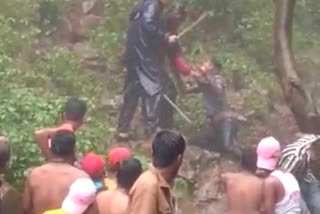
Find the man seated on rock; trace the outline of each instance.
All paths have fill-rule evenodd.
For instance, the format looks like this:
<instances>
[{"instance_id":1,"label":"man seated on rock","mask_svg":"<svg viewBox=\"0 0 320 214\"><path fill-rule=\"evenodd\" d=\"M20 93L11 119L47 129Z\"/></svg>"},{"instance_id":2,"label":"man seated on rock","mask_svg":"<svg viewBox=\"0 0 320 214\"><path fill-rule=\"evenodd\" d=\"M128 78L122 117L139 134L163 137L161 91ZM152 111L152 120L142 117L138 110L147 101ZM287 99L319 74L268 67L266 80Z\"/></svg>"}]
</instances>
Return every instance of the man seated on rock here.
<instances>
[{"instance_id":1,"label":"man seated on rock","mask_svg":"<svg viewBox=\"0 0 320 214\"><path fill-rule=\"evenodd\" d=\"M122 161L119 165L118 169L116 173L117 184L117 188L112 190L104 191L98 194L96 201L98 208L100 214L127 214L129 206L129 192L132 186L136 180L142 172L142 167L140 161L134 158L130 158Z\"/></svg>"},{"instance_id":2,"label":"man seated on rock","mask_svg":"<svg viewBox=\"0 0 320 214\"><path fill-rule=\"evenodd\" d=\"M188 89L188 93L202 93L205 103L206 115L208 122L202 130L199 135L192 138L191 143L209 150L215 150L227 153L238 159L241 159L242 153L241 145L237 138L238 126L238 122L246 120L241 116L234 113L226 111L224 88L222 77L219 73L221 69L221 65L216 62L212 63L209 59L200 66L198 75L194 75L198 86Z\"/></svg>"},{"instance_id":3,"label":"man seated on rock","mask_svg":"<svg viewBox=\"0 0 320 214\"><path fill-rule=\"evenodd\" d=\"M42 213L48 210L59 209L63 201L67 195L70 187L77 179L84 178L89 178L89 176L83 171L73 166L71 163L74 157L76 139L73 133L74 132L62 130L56 132L52 139L52 144L50 149L52 155L49 162L41 166L34 168L28 176L26 181L23 199L23 205L24 213L29 214L37 214Z\"/></svg>"},{"instance_id":4,"label":"man seated on rock","mask_svg":"<svg viewBox=\"0 0 320 214\"><path fill-rule=\"evenodd\" d=\"M83 120L87 109L86 104L85 102L77 98L70 98L65 105L65 106L63 110L63 123L61 124L56 128L48 128L40 130L35 132L35 141L39 147L46 160L50 160L50 139L57 131L62 130L67 130L73 132L74 132L80 128L83 123ZM70 161L74 162L76 160L74 159Z\"/></svg>"},{"instance_id":5,"label":"man seated on rock","mask_svg":"<svg viewBox=\"0 0 320 214\"><path fill-rule=\"evenodd\" d=\"M10 185L6 182L5 181L2 177L5 172L6 169L10 158L10 146L8 140L4 137L0 136L0 189L0 213L2 214L11 213L18 214L22 213L22 209L20 205L21 203L21 198L19 193Z\"/></svg>"},{"instance_id":6,"label":"man seated on rock","mask_svg":"<svg viewBox=\"0 0 320 214\"><path fill-rule=\"evenodd\" d=\"M262 193L263 185L263 180L254 175L256 168L257 155L256 155L255 151L249 149L243 153L243 156L241 160L241 164L242 170L238 173L226 173L222 174L221 179L223 185L226 192L227 200L227 213L234 214L258 214L261 206L263 191Z\"/></svg>"},{"instance_id":7,"label":"man seated on rock","mask_svg":"<svg viewBox=\"0 0 320 214\"><path fill-rule=\"evenodd\" d=\"M137 180L130 191L130 200L131 198L129 213L132 214L173 214L175 211L175 204L172 192L172 187L175 177L176 177L182 162L183 156L186 146L186 142L183 136L174 132L168 131L162 131L157 133L152 143L152 165L149 170L143 173Z\"/></svg>"}]
</instances>

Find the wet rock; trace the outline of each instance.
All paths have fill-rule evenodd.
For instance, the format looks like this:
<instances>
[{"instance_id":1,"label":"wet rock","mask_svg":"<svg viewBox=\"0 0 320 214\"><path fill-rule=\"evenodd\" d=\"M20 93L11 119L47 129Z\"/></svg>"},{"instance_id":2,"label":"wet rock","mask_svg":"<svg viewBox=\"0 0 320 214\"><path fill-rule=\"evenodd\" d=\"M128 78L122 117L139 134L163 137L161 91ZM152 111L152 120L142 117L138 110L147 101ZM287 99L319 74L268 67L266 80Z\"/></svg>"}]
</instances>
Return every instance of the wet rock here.
<instances>
[{"instance_id":1,"label":"wet rock","mask_svg":"<svg viewBox=\"0 0 320 214\"><path fill-rule=\"evenodd\" d=\"M113 96L111 97L107 95L103 96L102 95L101 102L101 106L103 109L110 110L118 110L120 108L122 101L122 97L120 96Z\"/></svg>"},{"instance_id":2,"label":"wet rock","mask_svg":"<svg viewBox=\"0 0 320 214\"><path fill-rule=\"evenodd\" d=\"M220 156L218 153L211 152L207 151L195 146L188 146L184 156L183 164L182 165L179 174L179 176L187 180L191 183L195 183L195 182L200 171L205 168L210 168L216 163Z\"/></svg>"}]
</instances>

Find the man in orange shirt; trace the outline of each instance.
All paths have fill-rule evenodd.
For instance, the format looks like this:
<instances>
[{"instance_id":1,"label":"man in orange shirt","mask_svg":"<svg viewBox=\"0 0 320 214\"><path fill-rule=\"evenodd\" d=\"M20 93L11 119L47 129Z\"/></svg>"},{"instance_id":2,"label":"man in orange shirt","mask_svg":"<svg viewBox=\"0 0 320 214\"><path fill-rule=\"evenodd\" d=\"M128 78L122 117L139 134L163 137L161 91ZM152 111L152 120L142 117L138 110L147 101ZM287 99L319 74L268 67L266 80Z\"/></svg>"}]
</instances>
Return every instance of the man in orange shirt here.
<instances>
[{"instance_id":1,"label":"man in orange shirt","mask_svg":"<svg viewBox=\"0 0 320 214\"><path fill-rule=\"evenodd\" d=\"M87 109L86 104L85 102L77 98L69 98L64 108L63 121L61 125L56 128L50 128L42 129L40 130L35 132L35 141L39 147L46 160L50 160L50 139L56 132L60 130L64 130L74 132L83 124L83 119L85 115Z\"/></svg>"},{"instance_id":2,"label":"man in orange shirt","mask_svg":"<svg viewBox=\"0 0 320 214\"><path fill-rule=\"evenodd\" d=\"M129 213L132 214L173 214L175 211L175 205L172 193L172 186L182 162L183 156L186 146L186 142L183 136L177 133L170 131L162 131L157 133L152 143L152 166L144 173L139 177L131 189L129 194L131 199Z\"/></svg>"}]
</instances>

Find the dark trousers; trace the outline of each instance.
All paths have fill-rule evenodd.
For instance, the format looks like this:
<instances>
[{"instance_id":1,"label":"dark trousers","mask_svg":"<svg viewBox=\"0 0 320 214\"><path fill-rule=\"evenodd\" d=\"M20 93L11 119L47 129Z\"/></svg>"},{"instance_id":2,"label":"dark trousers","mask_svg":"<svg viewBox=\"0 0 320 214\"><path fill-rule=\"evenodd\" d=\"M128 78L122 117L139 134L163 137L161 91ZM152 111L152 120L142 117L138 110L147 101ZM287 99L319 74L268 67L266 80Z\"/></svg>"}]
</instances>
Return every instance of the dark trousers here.
<instances>
[{"instance_id":1,"label":"dark trousers","mask_svg":"<svg viewBox=\"0 0 320 214\"><path fill-rule=\"evenodd\" d=\"M243 150L240 143L237 138L238 126L238 122L234 119L230 118L226 118L219 121L215 124L211 124L211 121L206 124L200 131L198 135L191 138L190 143L194 145L210 151L215 151L224 153L229 154L233 158L240 160L242 156Z\"/></svg>"},{"instance_id":2,"label":"dark trousers","mask_svg":"<svg viewBox=\"0 0 320 214\"><path fill-rule=\"evenodd\" d=\"M307 206L308 207L311 214L320 214L320 183L317 181L313 181L315 182L308 183L301 179L300 178L299 185L300 183L301 192L305 202L306 202Z\"/></svg>"},{"instance_id":3,"label":"dark trousers","mask_svg":"<svg viewBox=\"0 0 320 214\"><path fill-rule=\"evenodd\" d=\"M172 129L174 126L174 116L175 110L169 102L162 96L161 98L159 110L160 110L159 115L159 127L162 129ZM164 93L171 101L175 103L176 101L177 95L177 91L175 87L174 82L168 77L164 86Z\"/></svg>"},{"instance_id":4,"label":"dark trousers","mask_svg":"<svg viewBox=\"0 0 320 214\"><path fill-rule=\"evenodd\" d=\"M150 136L151 134L155 132L159 125L159 110L162 93L158 93L152 96L149 95L144 89L140 83L140 81L127 81L126 84L124 94L124 99L123 104L120 110L119 120L118 125L118 132L129 132L130 124L136 111L140 97L142 101L142 111L144 119L145 127L145 132L146 136Z\"/></svg>"}]
</instances>

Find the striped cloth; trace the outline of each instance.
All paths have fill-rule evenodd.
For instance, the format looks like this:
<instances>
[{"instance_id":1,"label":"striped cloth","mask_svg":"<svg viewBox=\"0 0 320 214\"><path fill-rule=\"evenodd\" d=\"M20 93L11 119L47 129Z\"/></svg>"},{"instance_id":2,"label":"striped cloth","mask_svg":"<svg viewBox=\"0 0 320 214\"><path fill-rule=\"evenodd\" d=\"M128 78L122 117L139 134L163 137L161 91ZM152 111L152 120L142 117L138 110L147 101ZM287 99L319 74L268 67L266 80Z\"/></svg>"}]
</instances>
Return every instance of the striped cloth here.
<instances>
[{"instance_id":1,"label":"striped cloth","mask_svg":"<svg viewBox=\"0 0 320 214\"><path fill-rule=\"evenodd\" d=\"M298 179L302 179L308 183L310 183L317 180L317 179L313 174L310 168L309 169L310 157L310 149L313 143L318 142L319 142L320 138L320 135L315 135L307 134L309 135L305 135L293 143L288 145L283 149L281 157L278 164L280 168L284 169L290 172L295 175Z\"/></svg>"}]
</instances>

